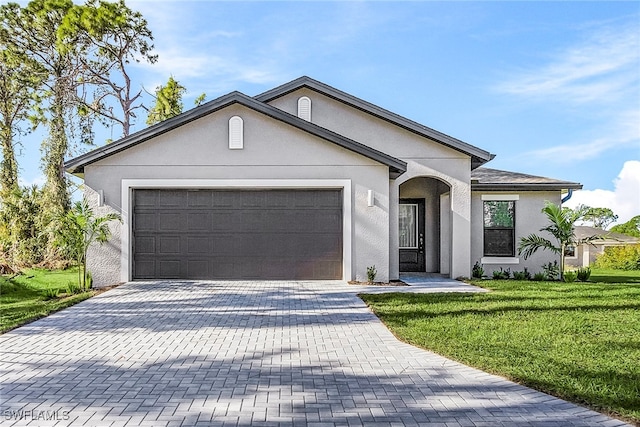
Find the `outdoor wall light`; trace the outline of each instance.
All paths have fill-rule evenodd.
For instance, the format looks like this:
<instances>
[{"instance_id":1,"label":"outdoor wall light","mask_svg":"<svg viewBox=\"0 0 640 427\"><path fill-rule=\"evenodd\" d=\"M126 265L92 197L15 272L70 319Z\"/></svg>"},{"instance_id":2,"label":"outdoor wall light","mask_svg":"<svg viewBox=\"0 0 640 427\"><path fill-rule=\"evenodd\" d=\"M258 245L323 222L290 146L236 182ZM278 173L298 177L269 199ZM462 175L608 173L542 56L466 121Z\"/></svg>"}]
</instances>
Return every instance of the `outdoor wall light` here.
<instances>
[{"instance_id":1,"label":"outdoor wall light","mask_svg":"<svg viewBox=\"0 0 640 427\"><path fill-rule=\"evenodd\" d=\"M373 190L368 190L368 207L373 207L375 204L375 198Z\"/></svg>"}]
</instances>

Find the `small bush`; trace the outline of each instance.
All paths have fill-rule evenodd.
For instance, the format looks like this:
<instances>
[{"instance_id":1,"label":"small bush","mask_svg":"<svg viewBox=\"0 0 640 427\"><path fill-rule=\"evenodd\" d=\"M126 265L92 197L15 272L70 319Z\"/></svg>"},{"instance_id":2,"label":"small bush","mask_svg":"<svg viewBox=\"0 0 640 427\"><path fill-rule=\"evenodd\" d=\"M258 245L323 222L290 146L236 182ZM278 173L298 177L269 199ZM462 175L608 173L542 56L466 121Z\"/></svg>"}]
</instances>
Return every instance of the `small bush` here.
<instances>
[{"instance_id":1,"label":"small bush","mask_svg":"<svg viewBox=\"0 0 640 427\"><path fill-rule=\"evenodd\" d=\"M580 281L584 282L588 281L591 275L591 269L588 267L582 267L577 270L576 269L577 279Z\"/></svg>"},{"instance_id":2,"label":"small bush","mask_svg":"<svg viewBox=\"0 0 640 427\"><path fill-rule=\"evenodd\" d=\"M531 275L528 271L526 267L525 267L523 271L514 271L513 274L513 278L516 280L531 280Z\"/></svg>"},{"instance_id":3,"label":"small bush","mask_svg":"<svg viewBox=\"0 0 640 427\"><path fill-rule=\"evenodd\" d=\"M93 279L91 271L87 271L86 274L86 290L91 289L93 284Z\"/></svg>"},{"instance_id":4,"label":"small bush","mask_svg":"<svg viewBox=\"0 0 640 427\"><path fill-rule=\"evenodd\" d=\"M485 274L485 272L481 265L480 266L479 262L476 262L473 267L472 270L472 277L475 278L481 279Z\"/></svg>"},{"instance_id":5,"label":"small bush","mask_svg":"<svg viewBox=\"0 0 640 427\"><path fill-rule=\"evenodd\" d=\"M542 269L544 273L547 280L557 280L558 277L560 273L560 268L558 263L557 260L552 263L550 262L544 265L542 265Z\"/></svg>"},{"instance_id":6,"label":"small bush","mask_svg":"<svg viewBox=\"0 0 640 427\"><path fill-rule=\"evenodd\" d=\"M574 283L577 277L577 273L574 271L565 271L563 275L563 277L564 281L568 283Z\"/></svg>"},{"instance_id":7,"label":"small bush","mask_svg":"<svg viewBox=\"0 0 640 427\"><path fill-rule=\"evenodd\" d=\"M598 256L595 262L595 267L599 269L632 270L640 270L640 244L635 244L633 245L613 246L605 247L604 252Z\"/></svg>"},{"instance_id":8,"label":"small bush","mask_svg":"<svg viewBox=\"0 0 640 427\"><path fill-rule=\"evenodd\" d=\"M377 270L374 264L373 266L367 267L367 278L369 283L373 283L375 280L377 274Z\"/></svg>"},{"instance_id":9,"label":"small bush","mask_svg":"<svg viewBox=\"0 0 640 427\"><path fill-rule=\"evenodd\" d=\"M67 285L67 291L69 295L72 295L81 293L83 291L81 286L80 285L69 282Z\"/></svg>"},{"instance_id":10,"label":"small bush","mask_svg":"<svg viewBox=\"0 0 640 427\"><path fill-rule=\"evenodd\" d=\"M50 289L46 289L44 293L45 295L45 300L50 300L58 298L59 294L59 289L55 288L48 288Z\"/></svg>"},{"instance_id":11,"label":"small bush","mask_svg":"<svg viewBox=\"0 0 640 427\"><path fill-rule=\"evenodd\" d=\"M538 272L534 274L532 280L537 281L543 281L547 279L547 277L546 273L542 272Z\"/></svg>"},{"instance_id":12,"label":"small bush","mask_svg":"<svg viewBox=\"0 0 640 427\"><path fill-rule=\"evenodd\" d=\"M510 269L503 270L501 266L499 271L494 271L492 274L494 280L505 280L510 278L511 274Z\"/></svg>"}]
</instances>

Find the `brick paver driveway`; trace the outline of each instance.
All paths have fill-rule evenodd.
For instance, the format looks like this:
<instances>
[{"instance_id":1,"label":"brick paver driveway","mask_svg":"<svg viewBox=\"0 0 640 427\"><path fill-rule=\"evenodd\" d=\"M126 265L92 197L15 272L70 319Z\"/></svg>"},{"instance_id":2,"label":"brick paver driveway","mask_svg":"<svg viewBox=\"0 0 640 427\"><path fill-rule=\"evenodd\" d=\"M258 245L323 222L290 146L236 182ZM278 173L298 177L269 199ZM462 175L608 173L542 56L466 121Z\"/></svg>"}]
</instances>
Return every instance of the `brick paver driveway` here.
<instances>
[{"instance_id":1,"label":"brick paver driveway","mask_svg":"<svg viewBox=\"0 0 640 427\"><path fill-rule=\"evenodd\" d=\"M129 283L49 317L10 332L0 337L2 372L2 425L168 426L223 425L382 425L511 426L538 425L542 426L617 425L621 422L451 361L397 341L356 296L354 288L340 282L290 283L205 282L199 283Z\"/></svg>"}]
</instances>

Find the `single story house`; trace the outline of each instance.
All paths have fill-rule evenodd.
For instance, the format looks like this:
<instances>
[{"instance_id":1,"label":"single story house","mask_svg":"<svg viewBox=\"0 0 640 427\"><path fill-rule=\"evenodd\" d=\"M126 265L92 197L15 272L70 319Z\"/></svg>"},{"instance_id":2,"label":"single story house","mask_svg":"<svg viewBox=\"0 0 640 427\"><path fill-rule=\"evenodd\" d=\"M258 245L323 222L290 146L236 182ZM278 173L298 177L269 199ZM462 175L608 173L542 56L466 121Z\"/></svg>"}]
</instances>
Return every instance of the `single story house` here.
<instances>
[{"instance_id":1,"label":"single story house","mask_svg":"<svg viewBox=\"0 0 640 427\"><path fill-rule=\"evenodd\" d=\"M65 162L66 171L84 179L86 196L98 215L113 211L121 214L122 223L111 223L112 237L108 244L92 246L88 261L96 286L138 279L319 279L366 280L367 267L376 266L378 281L396 280L403 271L437 272L450 277L469 276L474 263L481 262L489 273L500 268L539 270L541 265L558 257L548 252L538 252L526 261L517 255L518 238L540 230L546 221L540 211L546 201L561 204L562 192L581 188L581 184L481 167L495 156L482 149L408 119L308 77L302 77L253 97L235 91L156 125Z\"/></svg>"},{"instance_id":2,"label":"single story house","mask_svg":"<svg viewBox=\"0 0 640 427\"><path fill-rule=\"evenodd\" d=\"M576 226L575 231L576 239L580 240L592 236L599 236L600 240L595 240L590 243L585 243L575 246L568 246L565 250L565 265L576 267L587 267L594 263L598 255L603 254L606 247L640 244L640 239L635 237L626 235L588 226Z\"/></svg>"}]
</instances>

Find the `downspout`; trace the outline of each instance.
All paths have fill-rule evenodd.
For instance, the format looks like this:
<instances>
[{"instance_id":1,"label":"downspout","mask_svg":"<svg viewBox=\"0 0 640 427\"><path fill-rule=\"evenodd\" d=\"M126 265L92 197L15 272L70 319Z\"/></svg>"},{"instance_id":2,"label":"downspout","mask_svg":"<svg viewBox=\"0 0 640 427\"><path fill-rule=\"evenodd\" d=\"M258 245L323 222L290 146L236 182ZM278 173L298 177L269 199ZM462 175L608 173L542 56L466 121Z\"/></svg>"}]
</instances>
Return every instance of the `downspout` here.
<instances>
[{"instance_id":1,"label":"downspout","mask_svg":"<svg viewBox=\"0 0 640 427\"><path fill-rule=\"evenodd\" d=\"M567 201L572 197L573 189L568 189L568 191L567 195L563 198L561 200L561 204L565 203Z\"/></svg>"}]
</instances>

